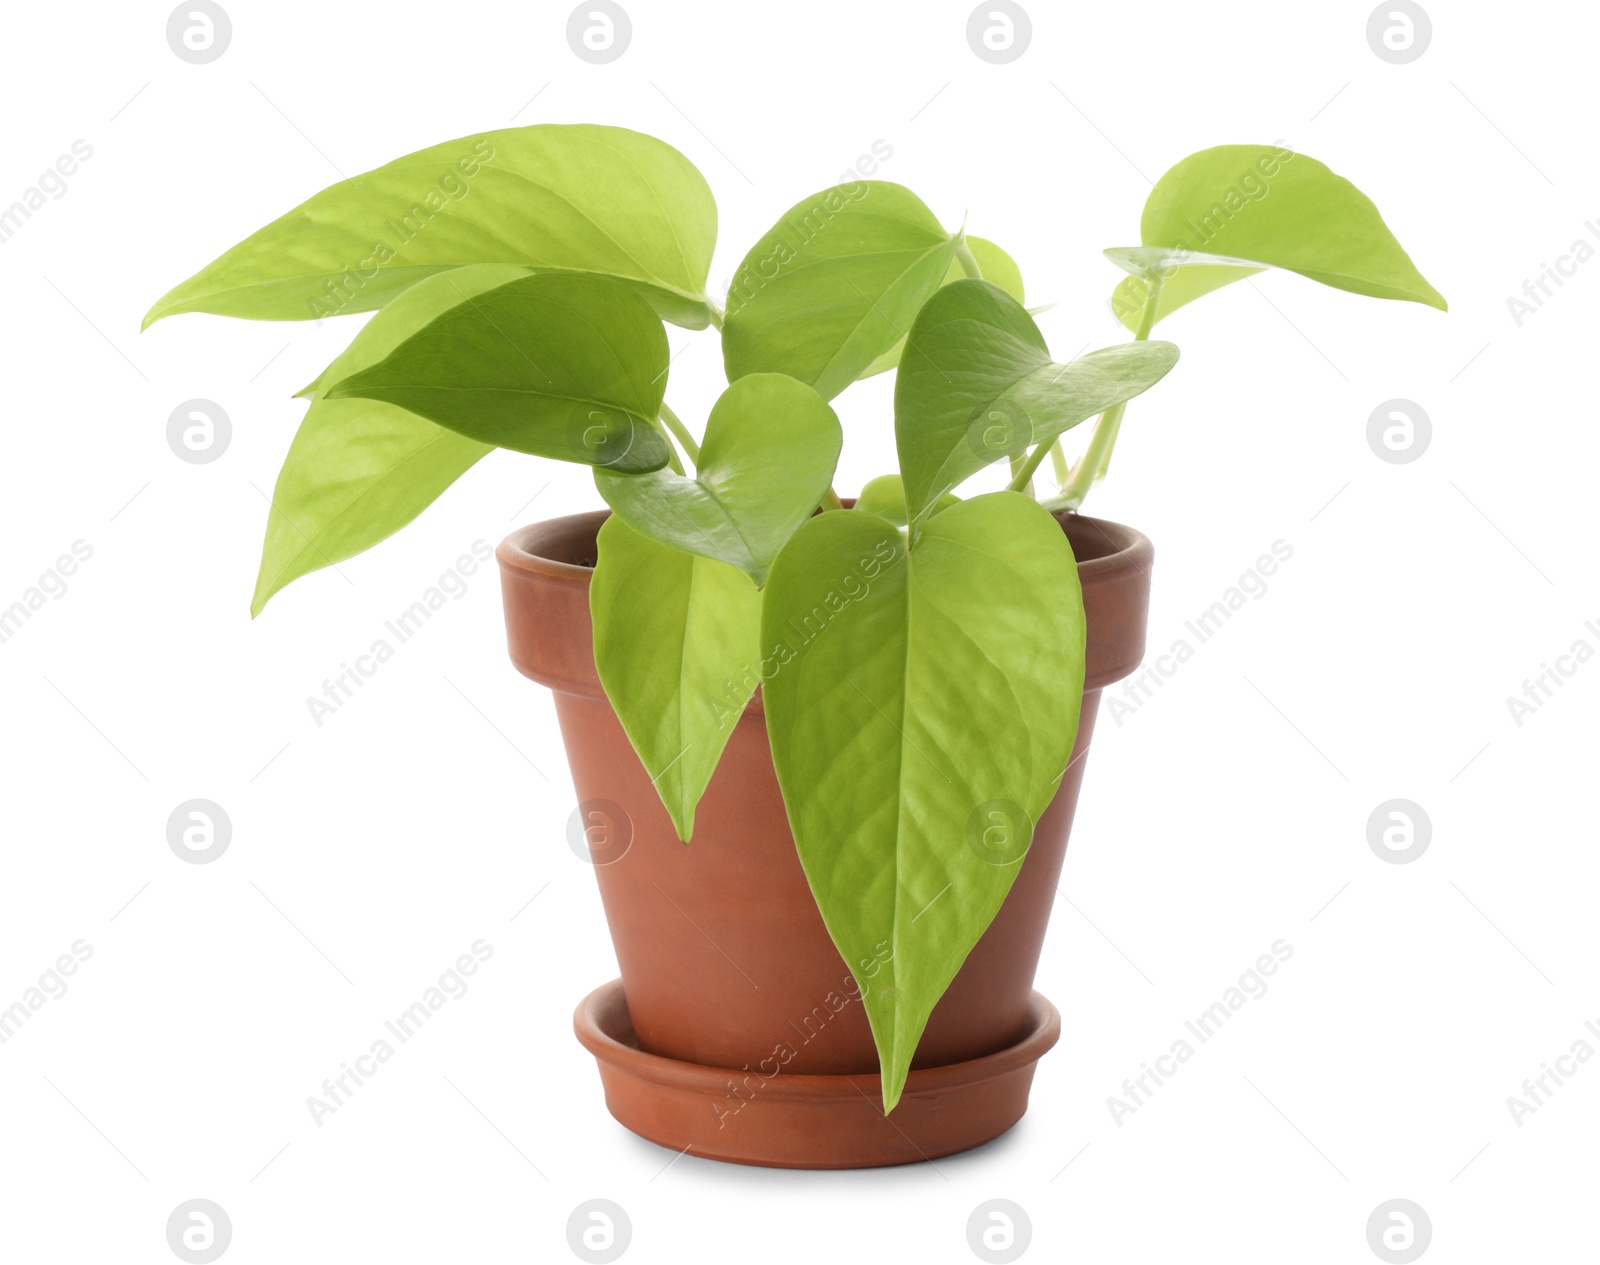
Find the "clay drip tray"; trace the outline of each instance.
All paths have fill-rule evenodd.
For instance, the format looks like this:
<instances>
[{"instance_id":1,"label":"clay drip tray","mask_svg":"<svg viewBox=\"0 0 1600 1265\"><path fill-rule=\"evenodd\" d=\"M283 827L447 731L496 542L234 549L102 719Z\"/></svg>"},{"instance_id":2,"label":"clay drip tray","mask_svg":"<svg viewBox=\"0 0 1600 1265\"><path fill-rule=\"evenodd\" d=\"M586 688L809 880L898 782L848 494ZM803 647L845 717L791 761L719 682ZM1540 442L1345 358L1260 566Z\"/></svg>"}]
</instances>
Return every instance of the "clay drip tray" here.
<instances>
[{"instance_id":1,"label":"clay drip tray","mask_svg":"<svg viewBox=\"0 0 1600 1265\"><path fill-rule=\"evenodd\" d=\"M922 1162L969 1149L1005 1133L1025 1114L1036 1063L1060 1038L1060 1014L1048 999L1034 991L1026 1035L1007 1049L967 1062L912 1071L893 1115L884 1116L878 1075L801 1075L788 1073L772 1062L748 1071L695 1064L645 1052L638 1047L620 979L591 992L578 1006L573 1020L578 1041L597 1058L608 1108L615 1119L633 1132L664 1147L706 1158L751 1165L812 1169L864 1168Z\"/></svg>"}]
</instances>

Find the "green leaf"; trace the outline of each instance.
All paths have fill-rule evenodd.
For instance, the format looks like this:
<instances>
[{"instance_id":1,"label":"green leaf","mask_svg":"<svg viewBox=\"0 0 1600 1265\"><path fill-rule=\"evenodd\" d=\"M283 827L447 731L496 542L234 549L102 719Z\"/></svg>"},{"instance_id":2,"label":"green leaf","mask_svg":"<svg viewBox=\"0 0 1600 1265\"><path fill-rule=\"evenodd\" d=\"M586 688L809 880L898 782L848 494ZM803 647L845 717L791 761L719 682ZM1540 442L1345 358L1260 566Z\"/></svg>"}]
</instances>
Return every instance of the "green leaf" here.
<instances>
[{"instance_id":1,"label":"green leaf","mask_svg":"<svg viewBox=\"0 0 1600 1265\"><path fill-rule=\"evenodd\" d=\"M903 481L897 473L873 478L863 487L852 508L856 510L877 514L897 526L907 526L906 503ZM949 492L938 499L932 512L936 514L960 502L960 498Z\"/></svg>"},{"instance_id":2,"label":"green leaf","mask_svg":"<svg viewBox=\"0 0 1600 1265\"><path fill-rule=\"evenodd\" d=\"M734 726L760 679L760 595L745 574L721 562L685 553L654 542L614 516L605 521L598 536L598 559L590 589L596 663L602 684L638 756L654 782L682 842L691 840L696 808Z\"/></svg>"},{"instance_id":3,"label":"green leaf","mask_svg":"<svg viewBox=\"0 0 1600 1265\"><path fill-rule=\"evenodd\" d=\"M1177 347L1165 342L1136 342L1093 352L1064 366L1051 360L1043 335L1018 301L987 281L961 280L944 287L923 307L910 333L895 389L896 436L909 516L915 523L943 494L998 459L1019 455L1036 444L1049 443L1070 427L1150 388L1177 363Z\"/></svg>"},{"instance_id":4,"label":"green leaf","mask_svg":"<svg viewBox=\"0 0 1600 1265\"><path fill-rule=\"evenodd\" d=\"M964 239L980 267L982 278L998 286L1022 304L1026 303L1025 287L1019 266L1009 254L993 242L979 237L969 235ZM946 283L960 279L964 274L958 264L945 276Z\"/></svg>"},{"instance_id":5,"label":"green leaf","mask_svg":"<svg viewBox=\"0 0 1600 1265\"><path fill-rule=\"evenodd\" d=\"M826 400L840 394L878 357L904 337L915 314L948 273L959 235L948 234L917 196L900 185L878 181L860 181L820 192L792 207L744 258L730 287L722 341L727 378L732 381L754 372L782 372L809 384Z\"/></svg>"},{"instance_id":6,"label":"green leaf","mask_svg":"<svg viewBox=\"0 0 1600 1265\"><path fill-rule=\"evenodd\" d=\"M288 451L274 490L251 613L257 616L272 596L296 578L361 553L409 523L492 447L454 433L393 404L361 399L328 399L321 387L383 360L395 347L449 308L525 274L525 269L493 263L460 269L424 280L393 301L368 321L307 392L314 396Z\"/></svg>"},{"instance_id":7,"label":"green leaf","mask_svg":"<svg viewBox=\"0 0 1600 1265\"><path fill-rule=\"evenodd\" d=\"M267 320L301 320L376 309L419 280L445 269L490 262L610 275L636 285L667 320L700 329L710 320L705 285L716 236L716 206L704 178L683 155L659 140L625 129L588 125L538 125L497 131L435 145L329 187L242 241L156 302L143 324L177 313L197 311Z\"/></svg>"},{"instance_id":8,"label":"green leaf","mask_svg":"<svg viewBox=\"0 0 1600 1265\"><path fill-rule=\"evenodd\" d=\"M988 240L968 235L964 240L978 263L983 279L998 285L1020 303L1025 303L1025 288L1019 267L1003 249ZM906 341L902 338L895 346L875 359L859 376L863 379L898 367ZM959 260L953 259L942 283L946 285L967 276Z\"/></svg>"},{"instance_id":9,"label":"green leaf","mask_svg":"<svg viewBox=\"0 0 1600 1265\"><path fill-rule=\"evenodd\" d=\"M1277 146L1227 145L1201 151L1180 161L1158 181L1147 199L1141 222L1141 241L1154 252L1125 248L1105 252L1130 273L1113 292L1113 311L1126 327L1136 330L1154 272L1165 274L1157 311L1157 320L1205 294L1266 268L1287 269L1332 287L1371 297L1416 301L1445 311L1446 300L1425 280L1382 219L1377 207L1354 185L1314 159Z\"/></svg>"},{"instance_id":10,"label":"green leaf","mask_svg":"<svg viewBox=\"0 0 1600 1265\"><path fill-rule=\"evenodd\" d=\"M628 471L653 471L668 463L672 450L655 425L664 395L669 356L665 331L649 306L630 289L606 278L540 273L512 281L444 311L378 363L344 378L326 391L330 399L359 397L390 402L477 441L535 455Z\"/></svg>"},{"instance_id":11,"label":"green leaf","mask_svg":"<svg viewBox=\"0 0 1600 1265\"><path fill-rule=\"evenodd\" d=\"M804 524L774 565L763 607L762 646L782 664L762 685L773 758L801 861L831 937L851 970L889 955L863 997L881 1063L885 1110L893 1109L930 1013L1002 903L1026 851L1022 844L1054 794L1075 739L1084 672L1085 624L1075 560L1061 528L1037 502L1003 491L968 500L930 519L912 547L898 529L872 513L824 513ZM997 813L1018 844L998 856L990 850Z\"/></svg>"},{"instance_id":12,"label":"green leaf","mask_svg":"<svg viewBox=\"0 0 1600 1265\"><path fill-rule=\"evenodd\" d=\"M642 476L595 471L596 487L615 513L639 532L670 547L725 562L749 574L757 586L764 585L772 560L799 525L813 513L830 484L843 442L839 421L831 408L809 386L785 375L760 373L740 378L726 389L710 413L694 479L665 470Z\"/></svg>"}]
</instances>

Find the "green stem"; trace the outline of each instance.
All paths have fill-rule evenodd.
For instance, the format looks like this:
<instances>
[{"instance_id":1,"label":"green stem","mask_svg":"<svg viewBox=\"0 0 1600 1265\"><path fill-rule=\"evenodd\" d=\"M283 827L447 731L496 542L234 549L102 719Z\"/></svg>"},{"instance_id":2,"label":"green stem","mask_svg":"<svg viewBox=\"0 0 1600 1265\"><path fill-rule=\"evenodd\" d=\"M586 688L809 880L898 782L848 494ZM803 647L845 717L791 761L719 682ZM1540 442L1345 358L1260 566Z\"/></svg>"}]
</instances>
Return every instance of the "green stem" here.
<instances>
[{"instance_id":1,"label":"green stem","mask_svg":"<svg viewBox=\"0 0 1600 1265\"><path fill-rule=\"evenodd\" d=\"M964 236L956 242L955 255L966 277L974 279L982 279L982 271Z\"/></svg>"},{"instance_id":2,"label":"green stem","mask_svg":"<svg viewBox=\"0 0 1600 1265\"><path fill-rule=\"evenodd\" d=\"M1050 453L1055 481L1059 487L1067 482L1069 477L1069 470L1059 438L1051 444Z\"/></svg>"},{"instance_id":3,"label":"green stem","mask_svg":"<svg viewBox=\"0 0 1600 1265\"><path fill-rule=\"evenodd\" d=\"M660 410L661 418L692 460L698 465L701 449L685 425L664 401Z\"/></svg>"},{"instance_id":4,"label":"green stem","mask_svg":"<svg viewBox=\"0 0 1600 1265\"><path fill-rule=\"evenodd\" d=\"M1014 480L1019 479L1023 480L1021 486L1013 490L1024 490L1028 496L1037 498L1031 477L1034 466L1027 466L1026 454L1013 454L1009 459L1011 473Z\"/></svg>"},{"instance_id":5,"label":"green stem","mask_svg":"<svg viewBox=\"0 0 1600 1265\"><path fill-rule=\"evenodd\" d=\"M833 487L829 486L821 502L822 511L843 510L845 507Z\"/></svg>"},{"instance_id":6,"label":"green stem","mask_svg":"<svg viewBox=\"0 0 1600 1265\"><path fill-rule=\"evenodd\" d=\"M1059 500L1063 508L1075 510L1080 507L1098 472L1102 461L1108 458L1126 403L1119 403L1101 415L1089 445L1072 470L1067 481L1062 485Z\"/></svg>"},{"instance_id":7,"label":"green stem","mask_svg":"<svg viewBox=\"0 0 1600 1265\"><path fill-rule=\"evenodd\" d=\"M1107 443L1101 455L1099 466L1095 474L1095 482L1103 481L1109 471L1109 465L1112 451L1120 434L1122 417L1119 413L1113 426Z\"/></svg>"},{"instance_id":8,"label":"green stem","mask_svg":"<svg viewBox=\"0 0 1600 1265\"><path fill-rule=\"evenodd\" d=\"M1032 496L1031 482L1033 475L1051 449L1051 445L1041 444L1036 446L1020 467L1016 468L1011 482L1008 486L1009 491L1026 491Z\"/></svg>"},{"instance_id":9,"label":"green stem","mask_svg":"<svg viewBox=\"0 0 1600 1265\"><path fill-rule=\"evenodd\" d=\"M1126 405L1124 400L1106 410L1099 419L1089 445L1061 487L1061 496L1052 500L1052 507L1078 509L1094 484L1109 467L1110 456L1119 432ZM1155 322L1163 280L1162 274L1158 273L1147 279L1147 290L1139 324L1133 341L1147 341Z\"/></svg>"},{"instance_id":10,"label":"green stem","mask_svg":"<svg viewBox=\"0 0 1600 1265\"><path fill-rule=\"evenodd\" d=\"M706 302L711 327L720 332L724 326L725 313L723 309L707 295Z\"/></svg>"}]
</instances>

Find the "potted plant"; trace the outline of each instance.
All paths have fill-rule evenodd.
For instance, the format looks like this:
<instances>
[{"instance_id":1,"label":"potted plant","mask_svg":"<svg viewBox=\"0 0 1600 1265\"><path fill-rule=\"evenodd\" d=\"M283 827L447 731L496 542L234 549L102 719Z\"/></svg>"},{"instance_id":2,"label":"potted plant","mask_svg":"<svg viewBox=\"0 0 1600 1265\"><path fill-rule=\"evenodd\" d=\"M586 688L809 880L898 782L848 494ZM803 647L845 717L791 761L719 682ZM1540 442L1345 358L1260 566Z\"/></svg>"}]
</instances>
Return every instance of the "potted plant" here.
<instances>
[{"instance_id":1,"label":"potted plant","mask_svg":"<svg viewBox=\"0 0 1600 1265\"><path fill-rule=\"evenodd\" d=\"M799 1167L856 1167L932 1158L994 1138L1023 1114L1036 1060L1059 1036L1059 1015L1031 988L1101 688L1135 669L1142 654L1152 548L1138 532L1077 513L1111 458L1127 402L1168 374L1178 350L1148 336L1161 319L1207 292L1271 267L1358 294L1445 306L1359 190L1318 162L1279 146L1225 145L1184 158L1155 185L1143 211L1140 245L1105 252L1125 272L1112 303L1134 340L1058 364L1028 310L1018 265L997 245L948 227L905 187L855 179L797 202L743 258L722 307L706 290L716 231L715 202L699 171L666 143L615 127L537 125L443 143L321 192L244 240L158 301L146 321L193 310L275 321L375 312L318 380L275 490L252 613L295 578L363 551L406 524L494 447L589 466L605 510L516 531L499 549L512 661L552 689L622 975L578 1006L577 1035L597 1057L612 1114L648 1139L716 1158ZM829 402L865 376L896 371L893 419L900 466L844 501L833 484L842 428ZM670 358L663 323L719 331L729 385L693 428L666 404ZM962 497L969 479L1003 461L1004 489ZM1094 417L1090 440L1069 466L1060 436ZM1047 460L1056 490L1036 492Z\"/></svg>"}]
</instances>

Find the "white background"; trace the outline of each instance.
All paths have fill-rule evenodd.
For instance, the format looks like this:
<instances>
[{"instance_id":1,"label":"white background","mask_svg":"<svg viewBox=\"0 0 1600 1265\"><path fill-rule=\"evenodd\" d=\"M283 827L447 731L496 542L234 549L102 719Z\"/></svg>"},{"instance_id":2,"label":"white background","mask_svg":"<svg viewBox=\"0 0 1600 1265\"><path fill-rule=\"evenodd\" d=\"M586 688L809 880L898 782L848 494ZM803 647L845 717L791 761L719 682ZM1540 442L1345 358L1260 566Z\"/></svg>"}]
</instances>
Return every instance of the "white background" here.
<instances>
[{"instance_id":1,"label":"white background","mask_svg":"<svg viewBox=\"0 0 1600 1265\"><path fill-rule=\"evenodd\" d=\"M168 49L164 3L8 7L0 88L0 204L9 204L80 137L94 155L0 250L8 450L0 474L0 607L17 599L78 539L94 556L0 651L6 818L0 881L0 1006L11 1004L79 938L94 954L0 1051L0 1235L15 1262L171 1262L164 1224L184 1199L213 1199L233 1220L228 1262L567 1260L566 1217L592 1196L627 1209L636 1261L970 1260L965 1221L981 1200L1008 1198L1030 1214L1033 1259L1367 1262L1367 1216L1391 1197L1416 1201L1434 1225L1429 1261L1577 1260L1592 1257L1600 1059L1517 1126L1505 1100L1600 1021L1595 941L1594 709L1600 665L1588 664L1519 728L1505 702L1600 619L1595 572L1593 346L1600 262L1587 264L1518 328L1505 303L1600 217L1592 112L1597 17L1572 5L1432 5L1433 44L1411 65L1388 65L1367 46L1368 4L1030 5L1033 44L1014 64L988 65L966 45L967 4L631 4L633 44L613 65L586 65L567 48L565 4L368 5L227 0L233 43L212 65L188 65ZM1065 1016L1022 1125L983 1150L911 1169L789 1174L672 1157L609 1119L592 1062L570 1036L571 1006L616 971L592 877L563 839L573 801L549 697L508 666L496 575L486 570L320 729L304 702L477 541L598 502L583 471L502 453L484 462L399 538L292 586L254 623L247 611L271 486L304 405L289 398L344 345L360 317L315 327L186 316L137 332L150 302L239 238L343 174L514 120L607 122L651 131L689 154L717 190L721 221L715 286L779 213L885 140L894 154L880 172L1018 258L1057 355L1123 340L1104 303L1117 277L1100 248L1134 243L1149 180L1198 147L1282 139L1355 180L1452 308L1364 300L1279 273L1229 288L1162 325L1184 358L1169 380L1131 408L1112 474L1088 508L1145 530L1158 548L1150 646L1163 651L1278 539L1294 551L1268 587L1122 724L1103 713L1039 983ZM479 937L495 950L470 987L320 1128L305 1103ZM1106 1102L1279 937L1295 955L1220 1035L1119 1126ZM888 377L848 392L842 491L892 467ZM1413 464L1385 464L1366 444L1368 414L1394 396L1417 401L1433 420L1432 446ZM721 383L716 336L673 330L672 404L697 424ZM186 865L166 846L167 815L194 796L225 806L234 839L217 863ZM168 413L194 396L220 402L235 428L221 460L190 466L166 446ZM1419 861L1388 865L1367 846L1368 814L1394 796L1424 807L1434 839Z\"/></svg>"}]
</instances>

